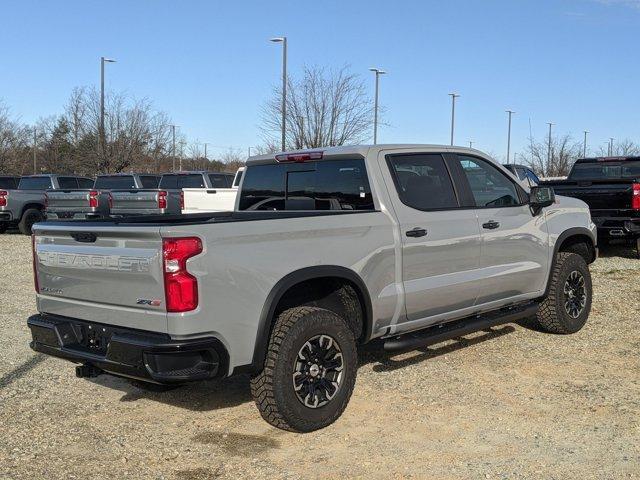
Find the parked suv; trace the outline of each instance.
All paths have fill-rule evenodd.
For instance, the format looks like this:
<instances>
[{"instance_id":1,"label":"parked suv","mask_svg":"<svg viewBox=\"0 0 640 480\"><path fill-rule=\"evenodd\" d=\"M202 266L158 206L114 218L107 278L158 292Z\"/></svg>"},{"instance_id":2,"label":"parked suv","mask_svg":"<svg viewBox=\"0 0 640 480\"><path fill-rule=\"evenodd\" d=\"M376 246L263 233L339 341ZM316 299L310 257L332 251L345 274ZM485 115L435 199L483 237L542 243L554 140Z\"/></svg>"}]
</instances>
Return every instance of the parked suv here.
<instances>
[{"instance_id":1,"label":"parked suv","mask_svg":"<svg viewBox=\"0 0 640 480\"><path fill-rule=\"evenodd\" d=\"M62 175L52 175L37 175L21 177L16 189L0 189L0 233L4 232L9 226L17 224L21 233L26 234L31 234L32 225L44 219L44 214L46 203L45 191L66 188L77 188L78 183L93 182L92 179L82 177Z\"/></svg>"},{"instance_id":2,"label":"parked suv","mask_svg":"<svg viewBox=\"0 0 640 480\"><path fill-rule=\"evenodd\" d=\"M54 223L36 226L34 241L34 270L39 314L28 319L34 350L80 363L75 372L81 377L109 373L162 384L180 383L249 372L252 393L263 419L278 428L305 433L334 423L346 407L356 382L358 345L378 338L390 352L413 349L534 315L541 329L562 335L579 331L587 321L593 296L588 265L597 257L596 228L583 201L555 196L550 188L534 187L527 193L503 167L474 149L409 144L340 147L253 157L248 162L240 188L239 211L171 217L154 216L110 221Z\"/></svg>"}]
</instances>

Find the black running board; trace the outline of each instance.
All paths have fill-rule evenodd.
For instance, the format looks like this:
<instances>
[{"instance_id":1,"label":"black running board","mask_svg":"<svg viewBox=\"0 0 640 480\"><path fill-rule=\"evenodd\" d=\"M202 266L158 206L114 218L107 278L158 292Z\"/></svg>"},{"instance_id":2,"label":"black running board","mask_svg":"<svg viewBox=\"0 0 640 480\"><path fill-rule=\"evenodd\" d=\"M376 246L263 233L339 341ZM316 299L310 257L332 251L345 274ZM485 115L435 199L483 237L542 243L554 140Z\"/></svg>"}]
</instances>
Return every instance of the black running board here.
<instances>
[{"instance_id":1,"label":"black running board","mask_svg":"<svg viewBox=\"0 0 640 480\"><path fill-rule=\"evenodd\" d=\"M491 327L513 322L534 315L538 309L538 302L533 302L522 306L507 308L488 314L470 317L405 334L385 340L384 350L392 352L407 351L417 348L432 345Z\"/></svg>"}]
</instances>

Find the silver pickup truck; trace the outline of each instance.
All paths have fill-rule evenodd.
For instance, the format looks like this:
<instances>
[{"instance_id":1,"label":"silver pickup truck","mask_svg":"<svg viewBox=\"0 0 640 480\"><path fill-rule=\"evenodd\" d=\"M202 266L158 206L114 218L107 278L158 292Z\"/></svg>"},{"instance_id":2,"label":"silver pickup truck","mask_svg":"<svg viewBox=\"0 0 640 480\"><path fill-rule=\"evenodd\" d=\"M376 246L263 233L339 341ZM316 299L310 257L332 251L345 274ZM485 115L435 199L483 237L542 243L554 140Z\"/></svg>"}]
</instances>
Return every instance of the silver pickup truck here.
<instances>
[{"instance_id":1,"label":"silver pickup truck","mask_svg":"<svg viewBox=\"0 0 640 480\"><path fill-rule=\"evenodd\" d=\"M160 214L165 215L180 214L184 205L183 188L192 188L214 189L219 187L230 188L233 180L233 174L220 172L192 171L186 171L163 174L158 185L153 188L115 190L111 192L111 214L115 217L123 217Z\"/></svg>"},{"instance_id":2,"label":"silver pickup truck","mask_svg":"<svg viewBox=\"0 0 640 480\"><path fill-rule=\"evenodd\" d=\"M74 220L104 218L109 216L112 205L112 197L110 191L115 189L130 188L157 188L159 180L159 175L130 173L119 173L98 175L95 180L89 183L71 188L47 191L47 199L46 216L48 220Z\"/></svg>"},{"instance_id":3,"label":"silver pickup truck","mask_svg":"<svg viewBox=\"0 0 640 480\"><path fill-rule=\"evenodd\" d=\"M4 233L10 225L17 225L21 233L30 235L33 224L45 219L46 197L45 191L72 188L78 188L79 183L82 186L93 183L92 179L74 176L48 174L21 177L16 189L0 189L0 233Z\"/></svg>"},{"instance_id":4,"label":"silver pickup truck","mask_svg":"<svg viewBox=\"0 0 640 480\"><path fill-rule=\"evenodd\" d=\"M555 196L550 188L534 187L527 191L510 172L484 154L474 149L421 145L346 146L249 158L240 190L239 211L218 213L103 221L37 224L34 237L34 264L38 314L28 318L34 350L79 363L75 372L81 377L106 373L164 384L208 379L243 373L251 374L251 389L262 418L278 428L301 432L316 430L334 422L345 409L354 387L358 365L357 346L378 338L391 353L418 348L533 315L542 330L559 334L578 332L587 321L593 296L589 265L597 256L596 228L583 201Z\"/></svg>"}]
</instances>

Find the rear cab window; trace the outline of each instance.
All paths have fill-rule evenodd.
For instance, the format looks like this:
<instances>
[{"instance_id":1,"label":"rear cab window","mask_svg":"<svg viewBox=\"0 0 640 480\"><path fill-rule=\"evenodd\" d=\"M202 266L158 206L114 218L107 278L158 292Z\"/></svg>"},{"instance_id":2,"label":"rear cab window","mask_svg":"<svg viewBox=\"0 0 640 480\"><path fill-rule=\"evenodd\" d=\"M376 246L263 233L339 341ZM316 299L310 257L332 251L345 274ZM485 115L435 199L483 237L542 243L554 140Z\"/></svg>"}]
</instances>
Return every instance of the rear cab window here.
<instances>
[{"instance_id":1,"label":"rear cab window","mask_svg":"<svg viewBox=\"0 0 640 480\"><path fill-rule=\"evenodd\" d=\"M258 165L248 166L244 173L244 179L239 202L239 210L312 210L371 211L375 209L365 166L364 159L346 159L342 160L326 160L311 162Z\"/></svg>"},{"instance_id":2,"label":"rear cab window","mask_svg":"<svg viewBox=\"0 0 640 480\"><path fill-rule=\"evenodd\" d=\"M206 188L202 174L167 174L162 176L159 185L159 189L172 189L195 188Z\"/></svg>"},{"instance_id":3,"label":"rear cab window","mask_svg":"<svg viewBox=\"0 0 640 480\"><path fill-rule=\"evenodd\" d=\"M576 163L571 172L569 180L585 180L608 179L631 179L640 178L640 161L626 161L620 162L601 161L591 162Z\"/></svg>"},{"instance_id":4,"label":"rear cab window","mask_svg":"<svg viewBox=\"0 0 640 480\"><path fill-rule=\"evenodd\" d=\"M137 189L133 175L114 175L112 176L103 176L97 177L94 184L94 188L99 189Z\"/></svg>"},{"instance_id":5,"label":"rear cab window","mask_svg":"<svg viewBox=\"0 0 640 480\"><path fill-rule=\"evenodd\" d=\"M49 177L22 177L19 182L18 189L25 190L45 190L53 188L51 178Z\"/></svg>"},{"instance_id":6,"label":"rear cab window","mask_svg":"<svg viewBox=\"0 0 640 480\"><path fill-rule=\"evenodd\" d=\"M14 177L4 177L0 176L0 189L16 189L18 185L18 181L19 180Z\"/></svg>"}]
</instances>

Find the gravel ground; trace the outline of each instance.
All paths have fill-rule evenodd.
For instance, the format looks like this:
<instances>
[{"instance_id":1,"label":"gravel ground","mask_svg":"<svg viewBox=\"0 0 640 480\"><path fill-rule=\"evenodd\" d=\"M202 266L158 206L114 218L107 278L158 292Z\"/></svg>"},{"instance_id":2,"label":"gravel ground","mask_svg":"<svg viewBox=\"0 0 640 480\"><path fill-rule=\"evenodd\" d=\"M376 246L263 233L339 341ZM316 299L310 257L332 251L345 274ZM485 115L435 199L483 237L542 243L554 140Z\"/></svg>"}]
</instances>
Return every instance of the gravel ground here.
<instances>
[{"instance_id":1,"label":"gravel ground","mask_svg":"<svg viewBox=\"0 0 640 480\"><path fill-rule=\"evenodd\" d=\"M167 392L149 392L120 379L103 375L90 381L75 378L72 364L32 353L25 318L35 311L29 238L14 234L0 235L1 306L0 318L0 478L113 478L186 479L235 478L412 478L589 479L638 478L640 474L640 372L638 322L640 310L640 262L622 248L609 250L592 266L595 294L591 318L581 333L554 337L515 323L408 354L388 356L375 344L361 351L357 384L348 409L337 423L317 433L298 435L279 431L263 422L252 402L246 377L190 385Z\"/></svg>"}]
</instances>

